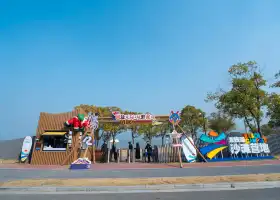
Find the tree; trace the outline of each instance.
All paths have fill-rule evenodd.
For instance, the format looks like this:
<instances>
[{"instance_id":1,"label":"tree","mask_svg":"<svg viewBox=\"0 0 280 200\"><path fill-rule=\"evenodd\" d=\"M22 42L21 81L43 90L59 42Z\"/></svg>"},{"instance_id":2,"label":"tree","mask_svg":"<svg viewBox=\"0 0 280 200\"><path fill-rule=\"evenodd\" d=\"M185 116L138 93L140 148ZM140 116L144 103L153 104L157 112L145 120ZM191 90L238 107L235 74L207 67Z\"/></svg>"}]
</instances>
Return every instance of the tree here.
<instances>
[{"instance_id":1,"label":"tree","mask_svg":"<svg viewBox=\"0 0 280 200\"><path fill-rule=\"evenodd\" d=\"M81 105L75 107L75 109L80 108L82 108L85 112L89 113L90 112L94 113L98 112L101 117L111 117L112 115L112 110L114 111L118 111L122 112L121 108L114 106L108 107L110 106L104 107L103 107L92 105L81 104Z\"/></svg>"},{"instance_id":2,"label":"tree","mask_svg":"<svg viewBox=\"0 0 280 200\"><path fill-rule=\"evenodd\" d=\"M272 93L269 98L268 110L267 115L270 119L268 123L268 125L272 128L280 127L280 95L276 94L277 93Z\"/></svg>"},{"instance_id":3,"label":"tree","mask_svg":"<svg viewBox=\"0 0 280 200\"><path fill-rule=\"evenodd\" d=\"M136 138L140 136L139 130L140 126L139 124L136 124L132 122L131 124L127 124L126 127L129 131L130 129L131 135L131 136L133 147L135 142L135 138ZM140 114L142 113L127 111L122 112L125 114Z\"/></svg>"},{"instance_id":4,"label":"tree","mask_svg":"<svg viewBox=\"0 0 280 200\"><path fill-rule=\"evenodd\" d=\"M265 124L261 126L261 131L263 135L268 135L276 133L276 132L269 124Z\"/></svg>"},{"instance_id":5,"label":"tree","mask_svg":"<svg viewBox=\"0 0 280 200\"><path fill-rule=\"evenodd\" d=\"M118 107L102 107L93 105L81 104L79 106L75 106L75 109L81 108L82 109L87 113L99 113L99 116L102 117L111 117L112 115L112 110L116 111L120 111L121 113L121 109ZM94 136L95 140L97 141L96 145L98 146L100 139L104 139L103 140L108 136L108 132L107 132L103 130L100 127L95 131ZM102 126L101 123L100 126Z\"/></svg>"},{"instance_id":6,"label":"tree","mask_svg":"<svg viewBox=\"0 0 280 200\"><path fill-rule=\"evenodd\" d=\"M279 128L280 126L280 95L276 93L272 93L269 97L269 99L268 110L267 115L270 119L268 123L268 126L272 128ZM275 79L278 81L271 86L278 89L280 86L280 71L275 75Z\"/></svg>"},{"instance_id":7,"label":"tree","mask_svg":"<svg viewBox=\"0 0 280 200\"><path fill-rule=\"evenodd\" d=\"M122 125L117 124L113 123L105 123L102 128L105 135L106 135L107 139L110 139L112 136L113 142L113 144L115 144L115 140L117 135L124 131L125 127Z\"/></svg>"},{"instance_id":8,"label":"tree","mask_svg":"<svg viewBox=\"0 0 280 200\"><path fill-rule=\"evenodd\" d=\"M280 79L279 81L280 77L280 71L276 74L275 75L276 82L273 84L272 83L272 87L280 87Z\"/></svg>"},{"instance_id":9,"label":"tree","mask_svg":"<svg viewBox=\"0 0 280 200\"><path fill-rule=\"evenodd\" d=\"M211 113L211 114L208 120L209 124L209 128L210 128L215 131L219 133L223 132L224 131L226 132L235 128L235 124L232 118L233 117L231 117L227 115L222 113L222 112L219 112L215 113Z\"/></svg>"},{"instance_id":10,"label":"tree","mask_svg":"<svg viewBox=\"0 0 280 200\"><path fill-rule=\"evenodd\" d=\"M196 131L200 128L204 128L202 129L206 132L207 119L205 118L205 114L201 109L197 109L197 108L193 106L188 105L184 107L181 112L181 123L180 121L181 126L189 132L190 132L193 138L196 134Z\"/></svg>"},{"instance_id":11,"label":"tree","mask_svg":"<svg viewBox=\"0 0 280 200\"><path fill-rule=\"evenodd\" d=\"M139 131L140 125L132 123L132 124L127 125L127 129L130 130L131 134L131 136L133 147L135 143L135 138L139 137L140 135Z\"/></svg>"},{"instance_id":12,"label":"tree","mask_svg":"<svg viewBox=\"0 0 280 200\"><path fill-rule=\"evenodd\" d=\"M155 137L159 131L159 127L158 126L154 126L151 124L142 124L144 125L140 125L139 130L138 129L139 133L144 135L144 138L142 138L146 141L149 141L151 143L153 137Z\"/></svg>"},{"instance_id":13,"label":"tree","mask_svg":"<svg viewBox=\"0 0 280 200\"><path fill-rule=\"evenodd\" d=\"M254 130L254 126L257 127L257 131L261 134L261 121L263 117L264 113L264 109L268 104L268 93L262 89L266 85L266 81L260 72L260 69L256 62L250 61L246 63L239 63L230 67L228 71L231 79L231 89L228 91L221 90L215 93L209 93L207 97L207 101L216 101L215 105L217 109L225 113L234 118L245 119L245 122L252 132Z\"/></svg>"},{"instance_id":14,"label":"tree","mask_svg":"<svg viewBox=\"0 0 280 200\"><path fill-rule=\"evenodd\" d=\"M169 122L165 122L167 123L164 123L158 126L158 134L157 132L156 137L161 137L162 143L162 147L164 144L164 139L166 135L166 134L171 132L172 128L171 124Z\"/></svg>"}]
</instances>

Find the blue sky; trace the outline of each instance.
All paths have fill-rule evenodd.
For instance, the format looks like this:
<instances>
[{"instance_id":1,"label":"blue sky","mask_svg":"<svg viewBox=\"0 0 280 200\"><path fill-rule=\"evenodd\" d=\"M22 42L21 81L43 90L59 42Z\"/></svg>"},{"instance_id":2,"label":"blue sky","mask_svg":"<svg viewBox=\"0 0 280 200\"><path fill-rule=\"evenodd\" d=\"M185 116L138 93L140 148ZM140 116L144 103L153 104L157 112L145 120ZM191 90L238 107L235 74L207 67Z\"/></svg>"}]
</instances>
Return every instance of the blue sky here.
<instances>
[{"instance_id":1,"label":"blue sky","mask_svg":"<svg viewBox=\"0 0 280 200\"><path fill-rule=\"evenodd\" d=\"M0 102L1 115L0 120L1 129L0 139L9 139L35 134L39 112L60 112L71 111L76 104L93 104L101 106L118 106L124 109L139 111L147 111L157 114L168 114L171 109L177 110L188 104L196 106L208 112L214 111L214 106L204 102L207 92L214 91L219 86L227 88L229 81L227 70L230 65L255 59L263 68L266 78L271 81L275 72L279 70L280 22L279 1L243 0L221 1L153 0L133 1L129 0L53 1L12 1L2 0L0 4L0 83L2 87Z\"/></svg>"}]
</instances>

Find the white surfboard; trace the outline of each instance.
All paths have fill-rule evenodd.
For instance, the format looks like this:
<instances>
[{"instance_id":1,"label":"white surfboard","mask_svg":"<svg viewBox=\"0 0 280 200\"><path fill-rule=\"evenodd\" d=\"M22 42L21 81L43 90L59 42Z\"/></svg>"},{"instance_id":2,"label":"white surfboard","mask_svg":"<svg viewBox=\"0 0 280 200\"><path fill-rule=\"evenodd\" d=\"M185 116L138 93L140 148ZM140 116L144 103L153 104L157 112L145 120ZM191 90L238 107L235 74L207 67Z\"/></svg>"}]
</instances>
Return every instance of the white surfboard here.
<instances>
[{"instance_id":1,"label":"white surfboard","mask_svg":"<svg viewBox=\"0 0 280 200\"><path fill-rule=\"evenodd\" d=\"M31 151L32 143L32 137L28 136L26 136L23 142L23 143L21 154L20 156L21 162L27 161L26 160L28 157Z\"/></svg>"},{"instance_id":2,"label":"white surfboard","mask_svg":"<svg viewBox=\"0 0 280 200\"><path fill-rule=\"evenodd\" d=\"M193 144L194 144L194 142L192 138L190 137L187 138L189 139L186 138L182 141L183 151L186 158L188 162L195 162L197 157L197 152L195 148L192 144ZM190 140L192 143L191 145Z\"/></svg>"}]
</instances>

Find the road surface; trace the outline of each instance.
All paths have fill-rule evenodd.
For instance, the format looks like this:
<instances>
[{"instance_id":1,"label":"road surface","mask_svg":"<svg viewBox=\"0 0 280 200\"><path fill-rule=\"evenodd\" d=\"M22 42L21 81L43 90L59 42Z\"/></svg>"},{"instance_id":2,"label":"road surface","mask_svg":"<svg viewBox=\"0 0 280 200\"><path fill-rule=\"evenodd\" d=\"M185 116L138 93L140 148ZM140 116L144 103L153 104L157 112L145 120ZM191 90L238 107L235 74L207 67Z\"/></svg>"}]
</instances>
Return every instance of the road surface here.
<instances>
[{"instance_id":1,"label":"road surface","mask_svg":"<svg viewBox=\"0 0 280 200\"><path fill-rule=\"evenodd\" d=\"M280 165L262 165L258 166L243 166L221 167L195 168L182 168L184 169L177 168L155 169L138 169L116 170L82 170L72 171L65 169L58 169L54 170L46 169L38 169L34 170L28 169L0 169L0 182L12 180L31 179L58 178L56 179L79 178L130 178L163 177L171 177L194 176L213 176L232 175L253 174L276 173L280 173Z\"/></svg>"},{"instance_id":2,"label":"road surface","mask_svg":"<svg viewBox=\"0 0 280 200\"><path fill-rule=\"evenodd\" d=\"M279 187L274 189L242 190L220 191L212 191L190 192L181 192L159 193L135 193L113 194L23 194L0 194L0 199L7 200L18 200L22 199L35 200L78 200L76 199L83 200L144 200L181 200L185 199L190 200L236 200L252 200L250 199L258 200L279 200Z\"/></svg>"}]
</instances>

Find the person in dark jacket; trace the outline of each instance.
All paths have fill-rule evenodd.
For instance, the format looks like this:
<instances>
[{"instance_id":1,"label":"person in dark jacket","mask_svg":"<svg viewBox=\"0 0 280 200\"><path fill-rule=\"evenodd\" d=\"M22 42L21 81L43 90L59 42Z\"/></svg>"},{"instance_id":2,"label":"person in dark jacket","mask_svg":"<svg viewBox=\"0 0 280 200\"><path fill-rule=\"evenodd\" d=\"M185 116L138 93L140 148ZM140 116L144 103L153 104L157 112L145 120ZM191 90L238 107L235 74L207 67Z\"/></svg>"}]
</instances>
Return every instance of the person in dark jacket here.
<instances>
[{"instance_id":1,"label":"person in dark jacket","mask_svg":"<svg viewBox=\"0 0 280 200\"><path fill-rule=\"evenodd\" d=\"M128 156L131 156L129 157L131 158L128 157L128 160L129 158L131 163L133 160L133 146L131 142L128 142L129 146L128 144L128 152L129 150Z\"/></svg>"},{"instance_id":2,"label":"person in dark jacket","mask_svg":"<svg viewBox=\"0 0 280 200\"><path fill-rule=\"evenodd\" d=\"M154 146L153 155L154 162L158 162L158 148L155 144Z\"/></svg>"},{"instance_id":3,"label":"person in dark jacket","mask_svg":"<svg viewBox=\"0 0 280 200\"><path fill-rule=\"evenodd\" d=\"M128 142L129 146L129 150L132 151L133 150L133 146L131 142Z\"/></svg>"},{"instance_id":4,"label":"person in dark jacket","mask_svg":"<svg viewBox=\"0 0 280 200\"><path fill-rule=\"evenodd\" d=\"M136 153L135 157L136 159L140 159L141 158L140 153L140 147L139 143L136 143Z\"/></svg>"},{"instance_id":5,"label":"person in dark jacket","mask_svg":"<svg viewBox=\"0 0 280 200\"><path fill-rule=\"evenodd\" d=\"M150 163L151 159L152 151L152 147L150 143L148 141L145 148L145 150L147 150L148 163Z\"/></svg>"},{"instance_id":6,"label":"person in dark jacket","mask_svg":"<svg viewBox=\"0 0 280 200\"><path fill-rule=\"evenodd\" d=\"M117 161L117 153L116 146L117 145L113 144L111 149L110 156L110 158L111 162L114 157L114 161Z\"/></svg>"},{"instance_id":7,"label":"person in dark jacket","mask_svg":"<svg viewBox=\"0 0 280 200\"><path fill-rule=\"evenodd\" d=\"M107 159L107 155L108 151L107 147L108 149L107 144L108 143L104 142L101 148L102 153L102 157L101 162L104 162L105 163Z\"/></svg>"}]
</instances>

